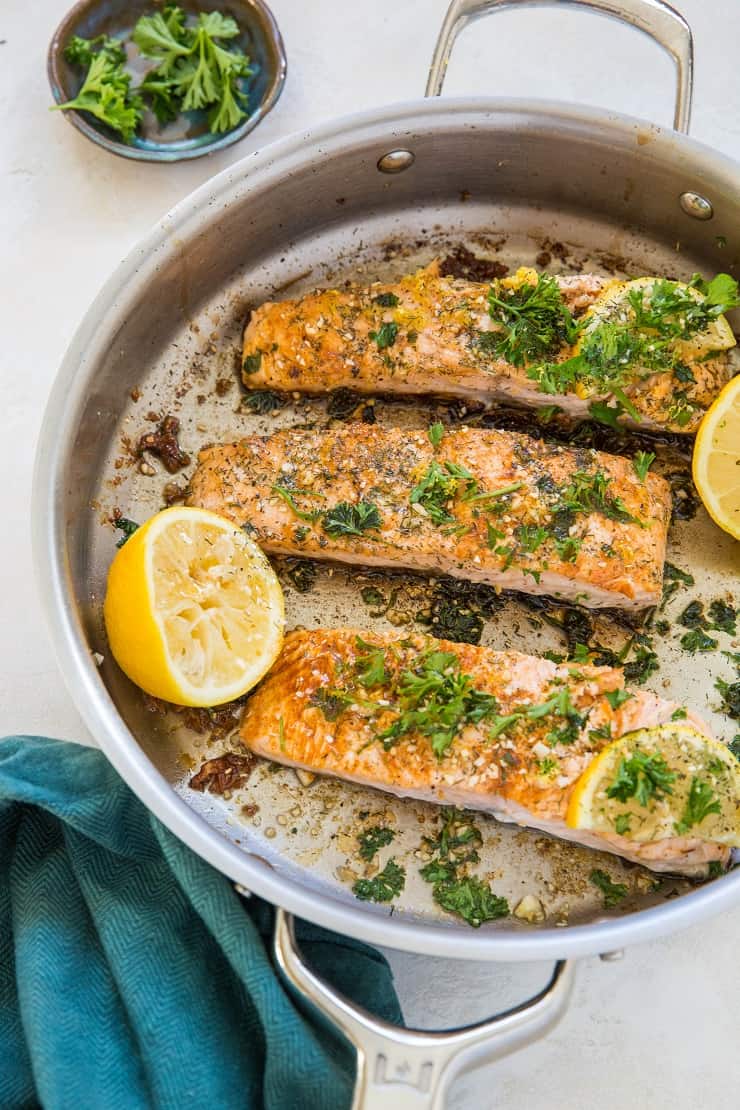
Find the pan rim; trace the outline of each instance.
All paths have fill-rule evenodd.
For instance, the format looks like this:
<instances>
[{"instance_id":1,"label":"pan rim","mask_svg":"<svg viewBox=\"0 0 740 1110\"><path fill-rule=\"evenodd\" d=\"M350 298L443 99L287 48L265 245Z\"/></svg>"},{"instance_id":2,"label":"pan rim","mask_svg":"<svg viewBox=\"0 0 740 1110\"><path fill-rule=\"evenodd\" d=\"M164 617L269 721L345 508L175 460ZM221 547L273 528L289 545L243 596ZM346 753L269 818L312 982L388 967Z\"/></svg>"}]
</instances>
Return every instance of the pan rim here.
<instances>
[{"instance_id":1,"label":"pan rim","mask_svg":"<svg viewBox=\"0 0 740 1110\"><path fill-rule=\"evenodd\" d=\"M740 870L672 901L622 917L581 925L502 934L497 929L476 933L459 924L415 923L307 890L300 881L279 874L220 835L179 796L149 760L119 714L93 660L80 623L69 578L65 535L63 473L74 424L98 356L111 338L97 323L129 296L142 272L154 267L182 242L189 221L209 210L214 213L252 187L283 177L292 164L303 165L317 152L329 157L332 142L343 142L375 126L394 139L421 123L446 121L459 126L509 115L548 127L565 125L624 137L648 127L658 148L686 156L687 188L691 171L737 180L740 164L699 142L646 121L604 110L581 108L555 101L467 97L409 101L332 120L315 129L295 133L234 163L196 189L159 220L113 272L84 315L70 343L49 394L37 446L32 497L32 539L37 580L57 662L69 694L102 751L147 808L180 839L234 882L310 921L376 945L449 958L520 961L600 954L676 931L740 903Z\"/></svg>"}]
</instances>

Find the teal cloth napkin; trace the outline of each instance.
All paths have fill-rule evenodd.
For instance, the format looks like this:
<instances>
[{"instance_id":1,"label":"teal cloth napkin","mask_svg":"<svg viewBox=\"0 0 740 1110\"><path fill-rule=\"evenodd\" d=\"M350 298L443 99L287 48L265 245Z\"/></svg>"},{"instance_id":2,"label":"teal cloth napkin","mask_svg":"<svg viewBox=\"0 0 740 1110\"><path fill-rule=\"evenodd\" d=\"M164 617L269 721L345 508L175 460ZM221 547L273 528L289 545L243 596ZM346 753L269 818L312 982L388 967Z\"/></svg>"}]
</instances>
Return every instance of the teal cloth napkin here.
<instances>
[{"instance_id":1,"label":"teal cloth napkin","mask_svg":"<svg viewBox=\"0 0 740 1110\"><path fill-rule=\"evenodd\" d=\"M272 909L257 898L242 900L228 880L176 839L136 799L99 751L48 739L17 736L0 741L0 1107L4 1110L41 1105L47 1110L127 1110L196 1107L200 1110L316 1110L343 1110L350 1105L355 1057L347 1045L312 1027L283 988L269 957ZM402 1019L387 962L371 948L301 922L299 937L308 961L343 992L386 1019L398 1022Z\"/></svg>"}]
</instances>

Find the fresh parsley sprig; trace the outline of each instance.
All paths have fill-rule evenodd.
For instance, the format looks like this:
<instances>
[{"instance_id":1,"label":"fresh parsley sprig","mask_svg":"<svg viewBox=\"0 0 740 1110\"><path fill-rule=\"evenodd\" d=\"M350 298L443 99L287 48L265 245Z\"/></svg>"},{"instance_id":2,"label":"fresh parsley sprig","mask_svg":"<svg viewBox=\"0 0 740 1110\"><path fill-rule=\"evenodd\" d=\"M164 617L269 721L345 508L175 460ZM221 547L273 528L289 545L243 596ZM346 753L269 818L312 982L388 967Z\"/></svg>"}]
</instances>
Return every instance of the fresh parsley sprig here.
<instances>
[{"instance_id":1,"label":"fresh parsley sprig","mask_svg":"<svg viewBox=\"0 0 740 1110\"><path fill-rule=\"evenodd\" d=\"M518 367L540 360L554 353L564 345L574 343L578 333L578 327L564 301L557 281L551 275L539 274L535 283L525 282L515 288L509 288L499 281L491 286L488 297L489 314L496 330L480 333L479 344L499 357Z\"/></svg>"}]
</instances>

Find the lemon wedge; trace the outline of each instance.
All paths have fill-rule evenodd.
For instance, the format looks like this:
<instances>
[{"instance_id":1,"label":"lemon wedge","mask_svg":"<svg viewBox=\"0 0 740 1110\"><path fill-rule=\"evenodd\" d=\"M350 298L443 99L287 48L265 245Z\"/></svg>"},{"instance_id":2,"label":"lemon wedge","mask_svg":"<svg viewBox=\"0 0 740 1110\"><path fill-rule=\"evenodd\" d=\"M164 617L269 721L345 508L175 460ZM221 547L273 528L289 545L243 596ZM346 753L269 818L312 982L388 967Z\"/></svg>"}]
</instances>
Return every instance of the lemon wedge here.
<instances>
[{"instance_id":1,"label":"lemon wedge","mask_svg":"<svg viewBox=\"0 0 740 1110\"><path fill-rule=\"evenodd\" d=\"M704 416L697 432L694 449L692 466L694 483L709 514L718 525L736 539L740 539L740 374L726 385Z\"/></svg>"},{"instance_id":2,"label":"lemon wedge","mask_svg":"<svg viewBox=\"0 0 740 1110\"><path fill-rule=\"evenodd\" d=\"M273 570L262 551L241 529L216 514L198 508L174 507L156 514L134 533L116 555L110 568L104 607L104 617L112 654L126 675L149 694L176 704L207 707L233 700L250 690L272 665L283 643L284 606L281 588Z\"/></svg>"},{"instance_id":3,"label":"lemon wedge","mask_svg":"<svg viewBox=\"0 0 740 1110\"><path fill-rule=\"evenodd\" d=\"M607 322L626 323L635 316L628 297L632 291L643 290L643 302L649 306L654 285L663 279L655 277L642 277L629 281L614 280L609 282L593 302L584 319L584 333L599 324ZM721 315L715 318L701 331L689 339L675 341L675 350L687 361L694 361L712 352L728 349L736 345L735 336L725 316ZM701 292L685 283L671 280L670 284L676 291L701 302L703 298Z\"/></svg>"},{"instance_id":4,"label":"lemon wedge","mask_svg":"<svg viewBox=\"0 0 740 1110\"><path fill-rule=\"evenodd\" d=\"M571 796L566 816L567 826L609 834L617 833L635 842L649 842L680 835L740 848L740 765L727 746L684 724L665 724L628 733L607 745L579 777Z\"/></svg>"}]
</instances>

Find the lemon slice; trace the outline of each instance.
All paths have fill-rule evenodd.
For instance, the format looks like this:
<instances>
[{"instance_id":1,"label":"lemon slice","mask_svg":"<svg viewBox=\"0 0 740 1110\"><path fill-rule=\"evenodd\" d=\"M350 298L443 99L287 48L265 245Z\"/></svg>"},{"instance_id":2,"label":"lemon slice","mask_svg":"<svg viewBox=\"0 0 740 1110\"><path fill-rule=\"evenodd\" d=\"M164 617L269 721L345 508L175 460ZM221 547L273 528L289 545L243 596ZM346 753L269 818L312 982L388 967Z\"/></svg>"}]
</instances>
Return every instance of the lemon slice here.
<instances>
[{"instance_id":1,"label":"lemon slice","mask_svg":"<svg viewBox=\"0 0 740 1110\"><path fill-rule=\"evenodd\" d=\"M608 283L590 307L585 318L585 331L604 322L628 322L635 315L629 301L631 291L643 290L643 302L649 306L654 285L664 279L653 277L642 277L628 281L613 281ZM708 326L689 339L676 341L675 348L687 361L694 361L712 352L728 349L736 345L735 336L726 318L722 314L713 319ZM670 284L679 292L700 302L704 299L699 291L683 282L670 280Z\"/></svg>"},{"instance_id":2,"label":"lemon slice","mask_svg":"<svg viewBox=\"0 0 740 1110\"><path fill-rule=\"evenodd\" d=\"M740 848L740 765L726 746L687 725L665 724L625 734L605 747L578 779L570 799L566 817L568 826L612 835L616 833L636 842L655 841L680 835Z\"/></svg>"},{"instance_id":3,"label":"lemon slice","mask_svg":"<svg viewBox=\"0 0 740 1110\"><path fill-rule=\"evenodd\" d=\"M177 704L195 706L214 706L237 698L253 687L272 665L282 646L284 623L283 595L275 573L261 550L243 531L216 514L198 508L174 507L156 514L133 534L116 555L109 572L104 615L112 655L130 679L152 695Z\"/></svg>"},{"instance_id":4,"label":"lemon slice","mask_svg":"<svg viewBox=\"0 0 740 1110\"><path fill-rule=\"evenodd\" d=\"M698 430L694 448L692 468L694 483L709 514L718 525L736 539L740 539L740 375L726 385L704 416Z\"/></svg>"}]
</instances>

